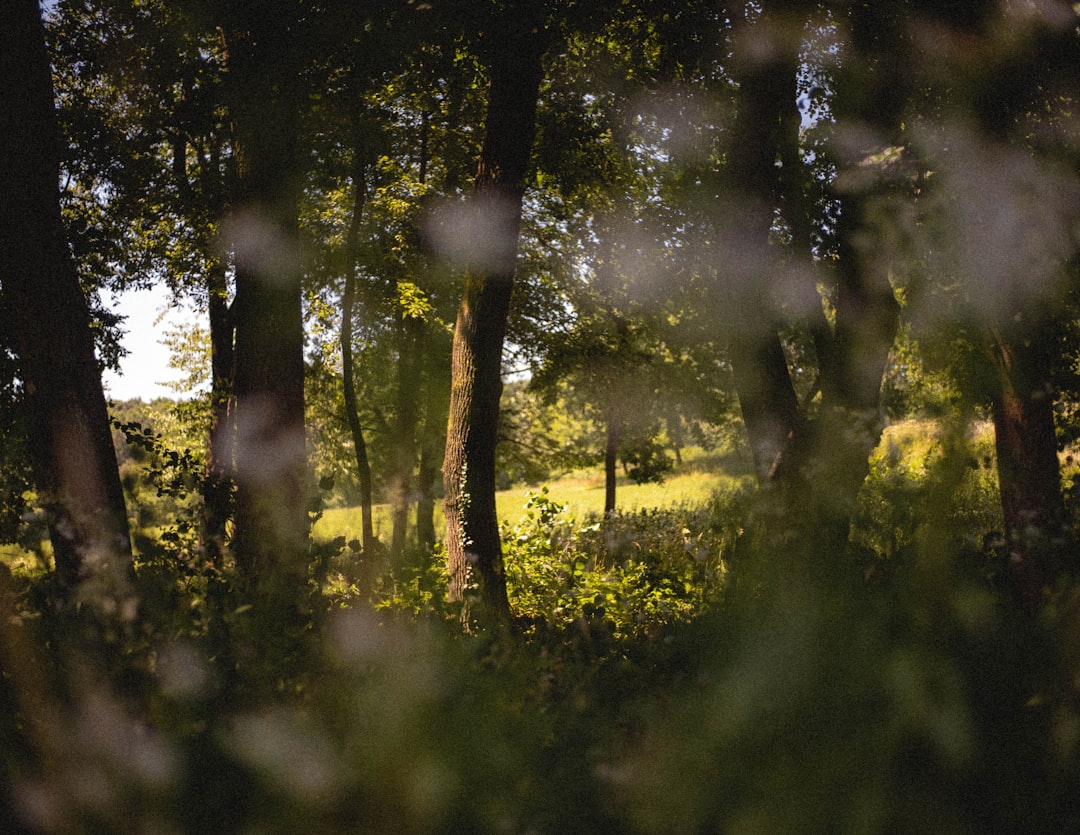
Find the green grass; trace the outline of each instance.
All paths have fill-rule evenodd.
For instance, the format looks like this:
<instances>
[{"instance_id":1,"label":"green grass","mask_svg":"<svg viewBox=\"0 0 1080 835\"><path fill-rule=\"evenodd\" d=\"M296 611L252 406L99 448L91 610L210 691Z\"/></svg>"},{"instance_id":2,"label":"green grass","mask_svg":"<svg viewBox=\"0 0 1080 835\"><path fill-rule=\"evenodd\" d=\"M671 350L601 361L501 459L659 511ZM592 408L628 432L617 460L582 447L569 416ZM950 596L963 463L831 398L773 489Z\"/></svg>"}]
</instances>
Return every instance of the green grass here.
<instances>
[{"instance_id":1,"label":"green grass","mask_svg":"<svg viewBox=\"0 0 1080 835\"><path fill-rule=\"evenodd\" d=\"M704 503L717 491L733 489L743 476L729 474L725 467L733 471L741 471L741 462L730 457L720 458L695 448L683 451L683 464L661 484L638 484L620 475L617 484L617 508L622 511L670 507ZM600 470L589 470L567 474L546 484L552 501L567 505L568 516L580 519L590 514L602 514L604 504L604 473ZM358 537L361 529L360 507L327 509L312 531L316 541L327 541L337 536ZM529 493L544 485L524 485L496 493L497 512L501 522L514 523L520 518ZM373 525L377 538L388 543L391 533L390 505L375 505ZM436 505L436 532L441 533L445 526L441 505Z\"/></svg>"}]
</instances>

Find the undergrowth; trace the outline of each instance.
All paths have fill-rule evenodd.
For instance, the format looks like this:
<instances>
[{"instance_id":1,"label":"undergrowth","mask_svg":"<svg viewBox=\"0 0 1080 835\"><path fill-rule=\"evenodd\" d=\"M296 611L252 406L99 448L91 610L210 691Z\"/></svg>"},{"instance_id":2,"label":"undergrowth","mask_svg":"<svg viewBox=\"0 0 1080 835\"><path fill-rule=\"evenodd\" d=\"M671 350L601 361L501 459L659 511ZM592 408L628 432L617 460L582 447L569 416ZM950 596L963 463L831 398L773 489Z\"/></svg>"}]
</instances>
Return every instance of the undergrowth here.
<instances>
[{"instance_id":1,"label":"undergrowth","mask_svg":"<svg viewBox=\"0 0 1080 835\"><path fill-rule=\"evenodd\" d=\"M6 779L0 783L0 831L18 833L145 832L791 832L1080 832L1073 801L1080 776L1080 592L1066 583L1054 591L1038 620L1021 615L987 574L977 532L985 495L964 485L981 478L981 460L959 444L899 472L905 453L877 459L864 499L878 514L896 497L919 493L925 512L913 533L894 515L886 532L872 513L861 522L869 538L854 543L873 560L905 567L868 578L859 561L809 559L813 541L791 543L785 551L733 556L751 493L735 489L703 504L576 519L544 489L530 495L518 520L503 527L507 579L519 634L464 636L445 595L443 556L413 551L394 563L342 539L312 543L309 582L289 607L253 595L228 561L208 563L185 528L139 554L129 607L72 606L39 571L0 572L0 750ZM769 562L771 585L737 582L746 559ZM378 566L372 586L362 578Z\"/></svg>"}]
</instances>

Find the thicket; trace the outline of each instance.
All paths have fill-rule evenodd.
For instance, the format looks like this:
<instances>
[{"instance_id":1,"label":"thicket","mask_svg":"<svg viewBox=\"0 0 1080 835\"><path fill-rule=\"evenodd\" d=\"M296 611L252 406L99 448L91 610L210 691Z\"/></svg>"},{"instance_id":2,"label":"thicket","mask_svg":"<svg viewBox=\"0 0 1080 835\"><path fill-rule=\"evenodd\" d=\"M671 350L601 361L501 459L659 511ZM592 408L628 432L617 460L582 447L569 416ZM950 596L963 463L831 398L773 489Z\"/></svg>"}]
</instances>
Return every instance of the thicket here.
<instances>
[{"instance_id":1,"label":"thicket","mask_svg":"<svg viewBox=\"0 0 1080 835\"><path fill-rule=\"evenodd\" d=\"M1080 716L1075 677L1080 647L1080 596L1063 585L1037 621L1019 611L995 580L995 552L985 524L997 498L987 488L985 433L951 435L924 423L895 426L875 456L849 553L815 554L813 542L792 540L788 550L757 553L739 548L739 534L756 499L748 489L719 494L709 503L573 520L546 488L532 493L517 522L504 525L508 582L519 632L461 634L457 608L446 605L444 561L416 551L383 571L370 597L348 582L359 556L345 541L314 544L303 616L274 611L252 598L230 564L212 565L184 537L143 540L127 610L62 604L51 576L21 564L2 575L5 645L16 648L5 667L0 730L8 773L5 831L526 832L610 831L1065 832L1080 826L1072 801L1080 770ZM160 466L160 450L142 462L144 476L168 497L187 489ZM900 510L911 505L926 511L908 519Z\"/></svg>"},{"instance_id":2,"label":"thicket","mask_svg":"<svg viewBox=\"0 0 1080 835\"><path fill-rule=\"evenodd\" d=\"M17 0L0 20L0 349L0 671L0 830L18 832L1063 832L1080 831L1080 593L1075 586L1078 483L1074 470L1080 197L1075 118L1080 31L1069 3L781 3L527 2L400 3ZM118 322L97 294L153 284L196 306L204 325L169 336L175 362L202 396L169 411L121 403L108 418L99 372L119 362ZM690 446L732 441L715 497L619 512L629 480L662 485L686 468ZM603 515L573 510L556 477L582 466L603 472ZM315 537L323 513L360 503L360 526ZM524 481L536 487L518 513L500 516L495 489ZM373 530L374 500L390 524Z\"/></svg>"}]
</instances>

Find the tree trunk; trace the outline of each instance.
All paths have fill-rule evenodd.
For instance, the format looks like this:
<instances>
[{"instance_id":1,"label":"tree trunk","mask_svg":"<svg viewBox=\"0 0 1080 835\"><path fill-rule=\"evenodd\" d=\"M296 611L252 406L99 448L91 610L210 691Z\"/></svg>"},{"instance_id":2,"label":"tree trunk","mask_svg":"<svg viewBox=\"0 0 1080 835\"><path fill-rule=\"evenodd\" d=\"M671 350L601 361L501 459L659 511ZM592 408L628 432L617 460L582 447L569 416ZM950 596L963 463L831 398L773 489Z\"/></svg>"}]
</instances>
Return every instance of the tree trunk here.
<instances>
[{"instance_id":1,"label":"tree trunk","mask_svg":"<svg viewBox=\"0 0 1080 835\"><path fill-rule=\"evenodd\" d=\"M869 457L879 442L884 426L881 410L881 385L899 324L900 310L886 273L872 253L864 253L853 245L861 230L861 200L856 196L843 201L839 229L840 234L834 332L830 360L819 362L822 402L814 433L804 443L826 459L827 485L819 485L811 492L823 522L833 525L834 541L839 546L846 544L859 490L869 472Z\"/></svg>"},{"instance_id":2,"label":"tree trunk","mask_svg":"<svg viewBox=\"0 0 1080 835\"><path fill-rule=\"evenodd\" d=\"M230 103L239 178L239 199L230 222L236 269L236 459L235 557L242 572L261 583L273 582L286 596L300 591L306 582L307 494L304 406L304 373L300 259L295 247L299 192L298 149L299 98L294 67L289 60L295 36L285 19L248 10L235 20L236 28L227 33Z\"/></svg>"},{"instance_id":3,"label":"tree trunk","mask_svg":"<svg viewBox=\"0 0 1080 835\"><path fill-rule=\"evenodd\" d=\"M123 596L132 561L126 509L91 331L88 309L65 238L58 198L60 136L56 120L52 82L38 3L34 0L12 0L0 18L0 179L4 184L0 205L0 284L10 316L9 325L32 415L30 445L42 502L50 513L50 530L57 575L67 588L80 584L93 593Z\"/></svg>"},{"instance_id":4,"label":"tree trunk","mask_svg":"<svg viewBox=\"0 0 1080 835\"><path fill-rule=\"evenodd\" d=\"M535 132L535 115L542 71L543 35L525 22L512 36L502 39L489 66L489 96L483 146L472 199L474 261L467 270L464 290L456 321L452 353L452 379L444 473L450 600L465 602L463 617L471 617L466 591L471 581L479 584L479 599L491 621L506 624L510 619L495 502L495 456L500 398L502 353L513 282L525 176Z\"/></svg>"},{"instance_id":5,"label":"tree trunk","mask_svg":"<svg viewBox=\"0 0 1080 835\"><path fill-rule=\"evenodd\" d=\"M436 541L436 533L434 521L435 503L434 489L439 477L438 456L430 439L425 438L422 442L418 474L418 483L416 509L417 543L422 551L429 552L434 548Z\"/></svg>"},{"instance_id":6,"label":"tree trunk","mask_svg":"<svg viewBox=\"0 0 1080 835\"><path fill-rule=\"evenodd\" d=\"M992 351L999 384L992 403L999 484L1008 555L1008 570L1014 593L1020 603L1036 609L1046 588L1052 586L1064 569L1064 508L1054 422L1052 390L1048 381L1046 351L1034 341L1023 343L997 338Z\"/></svg>"},{"instance_id":7,"label":"tree trunk","mask_svg":"<svg viewBox=\"0 0 1080 835\"><path fill-rule=\"evenodd\" d=\"M748 251L764 275L735 277L738 285L733 289L723 288L740 317L732 323L730 349L734 380L759 482L764 485L772 473L777 457L799 428L801 412L778 333L779 315L772 301L770 235L774 210L780 198L778 158L782 144L785 110L795 107L795 67L793 62L780 57L764 63L748 61L741 67L737 114L733 129L733 144L729 153L728 176L736 203L731 225L739 232L732 245Z\"/></svg>"},{"instance_id":8,"label":"tree trunk","mask_svg":"<svg viewBox=\"0 0 1080 835\"><path fill-rule=\"evenodd\" d=\"M435 329L427 328L423 331L420 354L424 362L424 393L419 465L417 481L417 538L420 549L430 552L436 543L435 516L436 497L442 485L440 466L444 452L449 394L447 386L450 376L450 343Z\"/></svg>"},{"instance_id":9,"label":"tree trunk","mask_svg":"<svg viewBox=\"0 0 1080 835\"><path fill-rule=\"evenodd\" d=\"M759 483L764 484L777 473L776 464L782 451L800 429L801 412L791 379L780 339L774 326L764 323L756 335L745 331L731 340L731 358L734 381Z\"/></svg>"},{"instance_id":10,"label":"tree trunk","mask_svg":"<svg viewBox=\"0 0 1080 835\"><path fill-rule=\"evenodd\" d=\"M605 517L609 516L616 511L617 466L618 451L622 426L622 421L617 409L610 409L607 424L605 452L605 496L604 513Z\"/></svg>"},{"instance_id":11,"label":"tree trunk","mask_svg":"<svg viewBox=\"0 0 1080 835\"><path fill-rule=\"evenodd\" d=\"M363 560L370 569L375 554L376 544L373 528L372 474L363 430L358 411L353 348L353 321L356 291L356 272L359 260L360 226L366 195L366 173L362 150L358 147L353 149L356 156L353 169L354 206L346 243L345 282L342 298L342 314L340 340L343 367L342 382L345 413L354 447L360 485Z\"/></svg>"},{"instance_id":12,"label":"tree trunk","mask_svg":"<svg viewBox=\"0 0 1080 835\"><path fill-rule=\"evenodd\" d=\"M228 300L228 291L224 265L216 262L207 279L209 300L208 307L211 344L211 412L203 490L202 542L208 558L216 564L220 562L226 538L226 525L232 514L233 472L235 448L234 397L234 323Z\"/></svg>"},{"instance_id":13,"label":"tree trunk","mask_svg":"<svg viewBox=\"0 0 1080 835\"><path fill-rule=\"evenodd\" d=\"M419 402L421 379L421 369L419 353L419 332L424 326L422 320L409 316L397 323L400 348L398 363L397 409L394 431L395 459L392 489L392 533L390 553L392 558L399 558L404 554L407 542L408 518L414 486L414 473L417 458L416 435L419 416Z\"/></svg>"},{"instance_id":14,"label":"tree trunk","mask_svg":"<svg viewBox=\"0 0 1080 835\"><path fill-rule=\"evenodd\" d=\"M352 323L355 294L355 276L350 270L345 279L345 287L342 299L342 316L340 340L343 364L342 385L346 418L353 442L360 484L362 543L366 561L374 555L375 541L373 525L372 475L362 425L358 413L353 353L352 349L353 329Z\"/></svg>"},{"instance_id":15,"label":"tree trunk","mask_svg":"<svg viewBox=\"0 0 1080 835\"><path fill-rule=\"evenodd\" d=\"M886 276L871 257L854 245L860 233L862 194L844 194L837 231L835 325L830 329L821 310L812 313L807 323L814 338L822 399L818 418L807 421L797 398L777 330L778 313L771 308L769 281L756 283L745 294L741 310L745 313L732 341L733 372L759 478L769 486L769 506L761 511L770 538L798 535L791 525L807 524L820 553L834 552L846 544L857 495L869 469L869 456L881 435L880 386L898 324L899 308ZM809 244L806 202L798 169L796 82L798 64L795 55L779 53L763 63L749 62L742 67L733 147L729 161L734 189L744 202L739 216L747 245L767 267L773 260L767 253L774 209L781 207L795 243L805 247ZM873 114L888 124L892 111ZM809 250L798 254L809 259Z\"/></svg>"}]
</instances>

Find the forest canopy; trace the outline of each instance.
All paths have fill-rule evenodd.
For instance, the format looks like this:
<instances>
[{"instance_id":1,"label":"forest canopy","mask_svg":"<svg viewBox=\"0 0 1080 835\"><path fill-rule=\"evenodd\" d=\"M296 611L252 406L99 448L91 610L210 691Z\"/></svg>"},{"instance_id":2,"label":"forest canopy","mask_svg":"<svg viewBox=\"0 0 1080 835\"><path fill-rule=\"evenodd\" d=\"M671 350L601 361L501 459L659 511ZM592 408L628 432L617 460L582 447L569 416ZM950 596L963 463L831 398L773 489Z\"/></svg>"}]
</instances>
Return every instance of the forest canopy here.
<instances>
[{"instance_id":1,"label":"forest canopy","mask_svg":"<svg viewBox=\"0 0 1080 835\"><path fill-rule=\"evenodd\" d=\"M12 0L0 23L0 700L0 829L6 832L245 831L292 832L1077 831L1080 772L1080 462L1080 7L1064 0L664 2L657 0L171 0ZM125 324L108 299L153 286L197 317L162 335L183 378L173 399L110 402L100 375L119 366Z\"/></svg>"}]
</instances>

